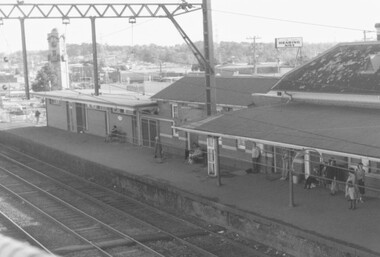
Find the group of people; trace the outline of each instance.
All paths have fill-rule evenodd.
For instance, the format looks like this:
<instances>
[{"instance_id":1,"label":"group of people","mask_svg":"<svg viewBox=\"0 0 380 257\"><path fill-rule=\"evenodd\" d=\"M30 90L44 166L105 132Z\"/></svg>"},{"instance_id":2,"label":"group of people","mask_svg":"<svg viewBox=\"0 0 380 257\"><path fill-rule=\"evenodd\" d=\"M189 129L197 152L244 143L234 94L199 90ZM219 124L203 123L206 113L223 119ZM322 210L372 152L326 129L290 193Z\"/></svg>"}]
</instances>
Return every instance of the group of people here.
<instances>
[{"instance_id":1,"label":"group of people","mask_svg":"<svg viewBox=\"0 0 380 257\"><path fill-rule=\"evenodd\" d=\"M355 168L351 167L348 170L348 176L345 183L345 196L349 203L349 209L354 210L356 209L356 204L359 202L363 203L364 202L363 198L365 193L365 171L363 167L363 163L359 162ZM338 174L335 160L331 159L327 165L322 165L319 170L318 167L314 167L312 173L308 177L305 182L304 189L310 189L313 184L323 184L328 183L330 187L330 194L335 195L338 190L337 179ZM322 180L318 180L317 177L322 177Z\"/></svg>"}]
</instances>

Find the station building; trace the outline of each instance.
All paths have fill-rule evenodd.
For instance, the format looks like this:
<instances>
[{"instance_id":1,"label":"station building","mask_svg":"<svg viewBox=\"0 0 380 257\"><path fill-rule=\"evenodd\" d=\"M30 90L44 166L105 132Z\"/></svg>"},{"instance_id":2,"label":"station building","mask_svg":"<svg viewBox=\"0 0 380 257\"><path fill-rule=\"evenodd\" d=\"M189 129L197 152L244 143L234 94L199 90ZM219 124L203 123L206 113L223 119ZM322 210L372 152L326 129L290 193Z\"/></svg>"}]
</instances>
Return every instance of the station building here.
<instances>
[{"instance_id":1,"label":"station building","mask_svg":"<svg viewBox=\"0 0 380 257\"><path fill-rule=\"evenodd\" d=\"M151 118L156 111L156 103L146 96L132 92L121 91L118 95L114 92L111 94L101 93L97 96L94 95L92 90L80 90L74 91L68 90L60 91L37 92L32 94L38 97L45 98L46 104L47 122L47 126L56 128L76 133L86 133L103 137L107 136L114 125L116 125L121 133L125 134L125 141L139 145L154 146L154 139L157 135L157 121Z\"/></svg>"},{"instance_id":2,"label":"station building","mask_svg":"<svg viewBox=\"0 0 380 257\"><path fill-rule=\"evenodd\" d=\"M338 170L336 178L341 184L343 190L345 180L348 175L348 167L355 167L359 162L363 163L366 171L366 185L368 193L372 195L380 196L380 140L378 136L380 132L380 42L363 42L359 43L345 43L339 44L302 66L290 72L280 79L268 93L251 95L255 107L242 109L214 117L209 117L200 122L195 122L181 125L173 128L183 133L189 133L218 138L220 151L219 157L221 162L232 166L237 163L229 160L238 158L243 162L249 162L253 141L259 145L262 153L261 161L261 171L274 178L279 177L285 161L282 157L284 152L288 152L291 157L286 161L288 166L294 168L296 175L308 175L314 167L319 167L326 164L328 160L334 159ZM224 153L223 149L231 150L228 154Z\"/></svg>"}]
</instances>

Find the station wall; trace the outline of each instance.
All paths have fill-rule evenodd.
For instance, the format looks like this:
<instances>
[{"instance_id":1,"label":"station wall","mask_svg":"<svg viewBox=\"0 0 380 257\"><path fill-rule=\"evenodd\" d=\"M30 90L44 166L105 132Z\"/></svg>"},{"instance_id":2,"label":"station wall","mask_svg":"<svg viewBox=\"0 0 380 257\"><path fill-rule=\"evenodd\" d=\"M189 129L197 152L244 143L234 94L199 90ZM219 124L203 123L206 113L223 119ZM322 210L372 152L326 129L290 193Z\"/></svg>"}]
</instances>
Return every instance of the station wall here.
<instances>
[{"instance_id":1,"label":"station wall","mask_svg":"<svg viewBox=\"0 0 380 257\"><path fill-rule=\"evenodd\" d=\"M62 101L58 101L50 99L48 100L46 106L47 110L46 114L47 116L47 120L48 126L64 130L68 130L67 114L68 112L67 102Z\"/></svg>"}]
</instances>

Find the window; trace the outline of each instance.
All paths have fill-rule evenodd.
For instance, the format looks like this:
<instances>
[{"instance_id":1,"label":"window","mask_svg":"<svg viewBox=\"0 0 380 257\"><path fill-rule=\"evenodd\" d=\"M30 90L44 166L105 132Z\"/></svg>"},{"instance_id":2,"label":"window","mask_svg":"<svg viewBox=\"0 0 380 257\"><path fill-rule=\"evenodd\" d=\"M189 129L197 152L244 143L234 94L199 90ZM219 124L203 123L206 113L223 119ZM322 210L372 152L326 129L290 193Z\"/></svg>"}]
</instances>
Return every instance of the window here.
<instances>
[{"instance_id":1,"label":"window","mask_svg":"<svg viewBox=\"0 0 380 257\"><path fill-rule=\"evenodd\" d=\"M126 112L124 109L114 108L112 108L112 113L123 114Z\"/></svg>"},{"instance_id":2,"label":"window","mask_svg":"<svg viewBox=\"0 0 380 257\"><path fill-rule=\"evenodd\" d=\"M172 109L172 118L179 118L178 111L178 104L173 104L171 105Z\"/></svg>"},{"instance_id":3,"label":"window","mask_svg":"<svg viewBox=\"0 0 380 257\"><path fill-rule=\"evenodd\" d=\"M233 110L233 108L231 107L223 107L223 112L229 112Z\"/></svg>"},{"instance_id":4,"label":"window","mask_svg":"<svg viewBox=\"0 0 380 257\"><path fill-rule=\"evenodd\" d=\"M236 142L237 144L237 148L243 150L245 150L246 149L245 140L240 138L238 138Z\"/></svg>"},{"instance_id":5,"label":"window","mask_svg":"<svg viewBox=\"0 0 380 257\"><path fill-rule=\"evenodd\" d=\"M54 99L49 99L49 103L53 105L59 105L62 103L58 100Z\"/></svg>"},{"instance_id":6,"label":"window","mask_svg":"<svg viewBox=\"0 0 380 257\"><path fill-rule=\"evenodd\" d=\"M380 162L373 161L369 161L368 173L379 175L380 175Z\"/></svg>"},{"instance_id":7,"label":"window","mask_svg":"<svg viewBox=\"0 0 380 257\"><path fill-rule=\"evenodd\" d=\"M90 109L94 109L106 111L108 109L105 107L91 104L87 104L87 108Z\"/></svg>"}]
</instances>

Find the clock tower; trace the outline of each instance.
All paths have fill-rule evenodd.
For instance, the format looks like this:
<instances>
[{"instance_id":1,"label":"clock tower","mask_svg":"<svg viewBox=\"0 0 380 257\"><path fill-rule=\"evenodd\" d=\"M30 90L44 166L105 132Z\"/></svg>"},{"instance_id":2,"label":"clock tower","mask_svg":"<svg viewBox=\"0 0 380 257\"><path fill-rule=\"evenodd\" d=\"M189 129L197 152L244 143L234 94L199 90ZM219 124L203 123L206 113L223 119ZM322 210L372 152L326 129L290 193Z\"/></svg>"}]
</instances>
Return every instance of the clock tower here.
<instances>
[{"instance_id":1,"label":"clock tower","mask_svg":"<svg viewBox=\"0 0 380 257\"><path fill-rule=\"evenodd\" d=\"M51 85L51 90L55 90L70 89L69 80L68 60L66 50L65 36L63 35L60 36L57 29L55 28L47 35L48 45L49 45L48 60L54 69L57 75L57 85Z\"/></svg>"}]
</instances>

